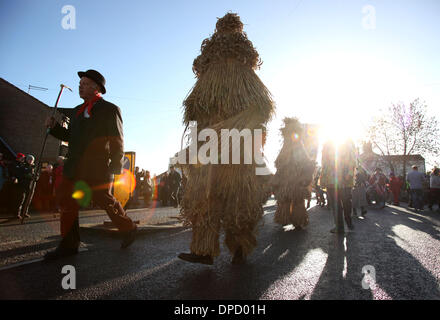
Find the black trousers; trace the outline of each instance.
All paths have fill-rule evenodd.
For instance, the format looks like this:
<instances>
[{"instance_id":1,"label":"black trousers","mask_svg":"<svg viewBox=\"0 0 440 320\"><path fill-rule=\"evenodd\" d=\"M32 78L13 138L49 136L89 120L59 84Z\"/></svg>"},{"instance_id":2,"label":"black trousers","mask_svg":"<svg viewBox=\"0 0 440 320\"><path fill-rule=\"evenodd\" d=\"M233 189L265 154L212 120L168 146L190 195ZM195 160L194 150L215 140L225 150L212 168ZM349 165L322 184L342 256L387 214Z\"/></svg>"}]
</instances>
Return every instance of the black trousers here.
<instances>
[{"instance_id":1,"label":"black trousers","mask_svg":"<svg viewBox=\"0 0 440 320\"><path fill-rule=\"evenodd\" d=\"M34 188L31 188L32 185L24 185L18 184L16 188L16 211L17 215L21 215L22 216L27 214L34 194Z\"/></svg>"},{"instance_id":2,"label":"black trousers","mask_svg":"<svg viewBox=\"0 0 440 320\"><path fill-rule=\"evenodd\" d=\"M110 192L111 188L111 183L102 183L91 181L87 181L83 185L87 184L88 188L78 188L74 180L63 177L60 188L60 207L61 211L60 220L60 224L62 240L60 246L68 248L78 248L80 243L79 222L79 216L80 203L73 197L85 199L88 197L102 209L105 210L112 222L122 233L130 231L136 227L132 220L126 214L120 203L114 197ZM75 196L79 192L80 196ZM88 203L83 204L87 205Z\"/></svg>"},{"instance_id":3,"label":"black trousers","mask_svg":"<svg viewBox=\"0 0 440 320\"><path fill-rule=\"evenodd\" d=\"M352 225L351 214L352 209L351 196L351 188L341 187L336 188L332 187L328 187L327 192L330 206L332 210L334 216L334 220L337 231L344 232L344 219L348 227Z\"/></svg>"}]
</instances>

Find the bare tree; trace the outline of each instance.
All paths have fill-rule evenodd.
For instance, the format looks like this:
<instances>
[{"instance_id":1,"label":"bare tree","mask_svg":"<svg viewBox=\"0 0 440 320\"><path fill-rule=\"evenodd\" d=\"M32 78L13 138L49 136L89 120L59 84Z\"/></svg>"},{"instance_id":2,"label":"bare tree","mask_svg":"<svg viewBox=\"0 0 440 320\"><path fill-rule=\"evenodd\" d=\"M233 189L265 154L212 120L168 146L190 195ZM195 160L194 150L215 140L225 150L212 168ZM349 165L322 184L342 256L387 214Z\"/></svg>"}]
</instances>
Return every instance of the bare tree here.
<instances>
[{"instance_id":1,"label":"bare tree","mask_svg":"<svg viewBox=\"0 0 440 320\"><path fill-rule=\"evenodd\" d=\"M378 149L383 156L398 155L403 155L403 176L406 177L406 170L407 156L415 154L421 154L434 156L439 154L439 142L440 134L438 120L434 117L427 115L427 106L417 98L408 105L402 103L392 104L376 118L368 129L368 135L375 148ZM389 160L390 169L394 171L393 163Z\"/></svg>"}]
</instances>

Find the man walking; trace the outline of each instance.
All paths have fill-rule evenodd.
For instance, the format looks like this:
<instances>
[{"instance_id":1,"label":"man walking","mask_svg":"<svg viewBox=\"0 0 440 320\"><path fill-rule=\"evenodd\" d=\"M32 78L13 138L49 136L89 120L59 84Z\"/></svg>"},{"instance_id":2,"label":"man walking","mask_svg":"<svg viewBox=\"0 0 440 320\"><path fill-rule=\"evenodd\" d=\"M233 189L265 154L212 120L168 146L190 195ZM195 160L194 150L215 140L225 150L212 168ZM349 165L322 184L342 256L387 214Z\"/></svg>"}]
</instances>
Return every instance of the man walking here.
<instances>
[{"instance_id":1,"label":"man walking","mask_svg":"<svg viewBox=\"0 0 440 320\"><path fill-rule=\"evenodd\" d=\"M88 70L84 72L77 72L80 78L79 89L79 94L85 103L76 107L68 129L64 128L56 122L54 118L47 119L46 124L50 129L50 134L59 139L69 143L69 149L64 165L62 181L60 187L60 203L61 215L60 219L62 240L57 249L45 255L45 259L50 260L65 256L77 254L80 242L78 213L80 206L87 206L91 200L106 211L113 223L123 235L122 248L128 247L135 240L136 226L126 214L121 205L110 192L114 174L120 174L122 170L123 150L123 133L121 113L119 107L102 99L101 94L106 94L105 79L98 71Z\"/></svg>"},{"instance_id":2,"label":"man walking","mask_svg":"<svg viewBox=\"0 0 440 320\"><path fill-rule=\"evenodd\" d=\"M338 145L331 141L329 141L324 145L322 153L322 167L320 180L321 184L327 188L328 201L332 209L334 217L335 227L330 231L331 233L344 234L344 219L348 229L353 230L354 226L351 218L352 206L351 190L354 184L354 174L356 165L354 144L351 140L347 140L344 144Z\"/></svg>"},{"instance_id":3,"label":"man walking","mask_svg":"<svg viewBox=\"0 0 440 320\"><path fill-rule=\"evenodd\" d=\"M412 171L407 174L407 179L410 186L410 190L412 202L416 212L419 210L423 210L423 190L424 174L418 171L418 167L415 165L413 166L412 167Z\"/></svg>"}]
</instances>

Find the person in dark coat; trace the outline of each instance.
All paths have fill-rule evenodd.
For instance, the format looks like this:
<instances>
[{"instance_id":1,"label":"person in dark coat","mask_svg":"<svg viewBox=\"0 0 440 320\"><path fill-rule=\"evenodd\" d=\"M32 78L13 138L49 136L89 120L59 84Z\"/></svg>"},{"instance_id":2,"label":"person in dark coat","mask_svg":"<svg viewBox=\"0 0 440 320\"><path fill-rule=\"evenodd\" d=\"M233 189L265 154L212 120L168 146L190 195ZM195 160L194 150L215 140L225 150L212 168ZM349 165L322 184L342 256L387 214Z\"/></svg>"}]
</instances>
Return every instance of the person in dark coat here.
<instances>
[{"instance_id":1,"label":"person in dark coat","mask_svg":"<svg viewBox=\"0 0 440 320\"><path fill-rule=\"evenodd\" d=\"M166 172L161 176L159 186L159 196L162 206L164 206L164 207L168 205L169 194L169 190L168 173Z\"/></svg>"},{"instance_id":2,"label":"person in dark coat","mask_svg":"<svg viewBox=\"0 0 440 320\"><path fill-rule=\"evenodd\" d=\"M168 180L170 201L173 206L176 207L178 206L177 192L180 186L181 181L181 177L179 173L175 170L174 166L170 166L170 172L168 176Z\"/></svg>"},{"instance_id":3,"label":"person in dark coat","mask_svg":"<svg viewBox=\"0 0 440 320\"><path fill-rule=\"evenodd\" d=\"M33 194L33 190L31 190L31 184L33 176L35 169L34 162L35 158L31 155L26 156L25 158L23 154L18 154L17 158L17 162L13 170L13 175L12 180L14 180L16 188L16 202L15 211L19 220L25 217L31 217L28 213L29 205L32 200Z\"/></svg>"},{"instance_id":4,"label":"person in dark coat","mask_svg":"<svg viewBox=\"0 0 440 320\"><path fill-rule=\"evenodd\" d=\"M106 93L105 84L105 78L98 72L94 70L88 70L84 72L77 72L80 78L79 89L79 94L85 103L76 107L68 129L58 124L53 117L47 119L46 124L50 128L50 134L59 139L69 143L69 149L64 163L63 176L60 188L60 204L61 214L60 219L62 240L56 250L45 255L45 259L50 260L65 256L77 254L80 243L78 214L80 206L88 206L91 200L101 208L105 210L113 223L123 235L122 248L128 247L135 240L136 226L126 214L121 205L110 193L114 174L120 174L122 170L124 153L123 148L123 130L121 113L119 107L103 99L101 95Z\"/></svg>"}]
</instances>

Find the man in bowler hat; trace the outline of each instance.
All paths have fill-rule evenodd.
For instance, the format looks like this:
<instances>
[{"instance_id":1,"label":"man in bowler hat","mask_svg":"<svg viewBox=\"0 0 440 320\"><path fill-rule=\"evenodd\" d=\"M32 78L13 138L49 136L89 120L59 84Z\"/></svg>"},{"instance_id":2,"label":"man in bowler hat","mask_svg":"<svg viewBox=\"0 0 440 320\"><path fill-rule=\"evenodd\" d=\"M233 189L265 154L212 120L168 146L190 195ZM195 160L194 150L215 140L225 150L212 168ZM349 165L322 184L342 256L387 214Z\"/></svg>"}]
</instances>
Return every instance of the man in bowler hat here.
<instances>
[{"instance_id":1,"label":"man in bowler hat","mask_svg":"<svg viewBox=\"0 0 440 320\"><path fill-rule=\"evenodd\" d=\"M80 245L79 224L78 213L80 206L87 206L90 200L106 211L113 224L117 226L123 237L121 248L126 248L134 242L137 227L126 214L121 205L110 192L114 174L120 174L122 170L124 152L123 147L123 130L121 113L119 107L103 99L101 95L106 93L105 79L98 71L88 70L84 72L77 72L80 78L79 87L79 95L85 102L74 108L74 112L68 129L64 128L52 117L47 119L46 125L50 130L50 134L58 139L69 142L67 158L64 163L63 178L60 187L60 220L62 240L56 250L46 254L45 259L50 260L76 254Z\"/></svg>"}]
</instances>

